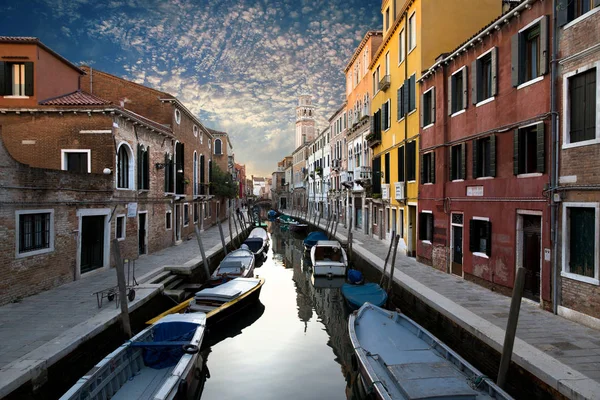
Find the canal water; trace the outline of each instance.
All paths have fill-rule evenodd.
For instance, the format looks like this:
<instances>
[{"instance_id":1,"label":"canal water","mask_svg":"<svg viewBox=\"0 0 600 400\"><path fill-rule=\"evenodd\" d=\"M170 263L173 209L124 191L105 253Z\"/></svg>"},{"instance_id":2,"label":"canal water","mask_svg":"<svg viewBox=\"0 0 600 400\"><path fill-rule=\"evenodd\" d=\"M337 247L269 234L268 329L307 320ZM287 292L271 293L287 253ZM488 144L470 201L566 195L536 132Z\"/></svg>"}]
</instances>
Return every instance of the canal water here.
<instances>
[{"instance_id":1,"label":"canal water","mask_svg":"<svg viewBox=\"0 0 600 400\"><path fill-rule=\"evenodd\" d=\"M266 279L260 295L260 304L245 310L234 317L235 321L226 321L220 329L208 333L203 351L209 374L201 396L201 400L252 399L360 399L356 374L351 367L352 348L349 337L347 323L348 311L339 287L342 282L331 280L316 280L312 277L309 258L303 255L303 237L291 232L282 231L278 225L274 224L267 227L271 237L271 244L267 257L260 267L255 269L255 274Z\"/></svg>"}]
</instances>

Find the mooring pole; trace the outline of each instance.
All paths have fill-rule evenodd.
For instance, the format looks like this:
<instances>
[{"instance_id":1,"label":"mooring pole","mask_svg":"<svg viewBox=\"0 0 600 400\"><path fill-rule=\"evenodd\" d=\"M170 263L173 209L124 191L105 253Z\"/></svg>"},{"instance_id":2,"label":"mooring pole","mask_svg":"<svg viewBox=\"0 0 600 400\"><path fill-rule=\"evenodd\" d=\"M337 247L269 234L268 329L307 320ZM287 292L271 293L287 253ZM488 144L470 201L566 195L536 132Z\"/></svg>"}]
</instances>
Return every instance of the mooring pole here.
<instances>
[{"instance_id":1,"label":"mooring pole","mask_svg":"<svg viewBox=\"0 0 600 400\"><path fill-rule=\"evenodd\" d=\"M523 290L525 275L525 269L522 267L518 267L511 302L504 343L498 376L497 380L497 384L500 388L504 389L509 366L511 360L516 333Z\"/></svg>"},{"instance_id":2,"label":"mooring pole","mask_svg":"<svg viewBox=\"0 0 600 400\"><path fill-rule=\"evenodd\" d=\"M234 246L233 237L233 231L231 222L233 213L231 209L230 210L228 218L228 223L230 239L230 243L233 247Z\"/></svg>"},{"instance_id":3,"label":"mooring pole","mask_svg":"<svg viewBox=\"0 0 600 400\"><path fill-rule=\"evenodd\" d=\"M200 230L196 224L195 227L195 231L200 252L202 257L204 269L206 274L207 281L210 277L210 272L207 258L206 257L201 237L200 232Z\"/></svg>"},{"instance_id":4,"label":"mooring pole","mask_svg":"<svg viewBox=\"0 0 600 400\"><path fill-rule=\"evenodd\" d=\"M218 223L218 227L222 244L223 250L225 255L229 254L228 253L226 245L222 227L222 221L221 221L219 216L220 214L220 204L218 204L217 209Z\"/></svg>"},{"instance_id":5,"label":"mooring pole","mask_svg":"<svg viewBox=\"0 0 600 400\"><path fill-rule=\"evenodd\" d=\"M390 244L388 248L388 251L385 259L384 266L381 279L380 282L380 286L382 286L383 288L384 283L386 270L389 259L392 250L393 244L394 246L395 231L392 231L392 234Z\"/></svg>"},{"instance_id":6,"label":"mooring pole","mask_svg":"<svg viewBox=\"0 0 600 400\"><path fill-rule=\"evenodd\" d=\"M390 295L390 291L393 280L393 277L395 268L395 264L397 249L399 241L399 235L397 235L391 239L394 243L393 253L391 263L390 278L388 282L388 286L387 293L388 291L388 296Z\"/></svg>"},{"instance_id":7,"label":"mooring pole","mask_svg":"<svg viewBox=\"0 0 600 400\"><path fill-rule=\"evenodd\" d=\"M113 256L116 266L117 277L119 293L119 298L121 310L121 318L124 332L127 338L131 338L132 334L128 309L128 298L126 292L126 286L124 268L123 262L121 258L119 242L116 238L112 240L112 250Z\"/></svg>"},{"instance_id":8,"label":"mooring pole","mask_svg":"<svg viewBox=\"0 0 600 400\"><path fill-rule=\"evenodd\" d=\"M237 223L238 224L237 220L237 216L234 216L234 223L236 234L236 241L238 244L238 246L241 242L240 241L238 229Z\"/></svg>"}]
</instances>

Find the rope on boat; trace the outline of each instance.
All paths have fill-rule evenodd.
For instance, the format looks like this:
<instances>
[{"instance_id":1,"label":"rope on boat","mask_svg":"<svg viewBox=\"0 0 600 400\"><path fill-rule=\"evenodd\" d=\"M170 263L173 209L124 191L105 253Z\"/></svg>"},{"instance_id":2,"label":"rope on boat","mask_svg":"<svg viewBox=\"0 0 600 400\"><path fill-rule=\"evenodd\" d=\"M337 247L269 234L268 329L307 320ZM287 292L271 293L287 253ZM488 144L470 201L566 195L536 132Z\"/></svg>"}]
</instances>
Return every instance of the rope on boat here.
<instances>
[{"instance_id":1,"label":"rope on boat","mask_svg":"<svg viewBox=\"0 0 600 400\"><path fill-rule=\"evenodd\" d=\"M470 378L469 377L469 382L470 386L474 388L474 389L478 389L481 384L486 380L489 379L486 375L478 375Z\"/></svg>"}]
</instances>

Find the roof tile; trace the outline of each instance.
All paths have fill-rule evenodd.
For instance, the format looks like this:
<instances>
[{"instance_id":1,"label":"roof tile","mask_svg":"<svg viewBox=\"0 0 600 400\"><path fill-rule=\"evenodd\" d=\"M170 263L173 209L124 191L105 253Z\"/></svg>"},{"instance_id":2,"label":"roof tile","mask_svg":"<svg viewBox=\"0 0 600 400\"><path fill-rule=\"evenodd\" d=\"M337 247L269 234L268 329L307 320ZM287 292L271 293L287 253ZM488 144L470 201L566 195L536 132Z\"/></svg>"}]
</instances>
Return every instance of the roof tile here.
<instances>
[{"instance_id":1,"label":"roof tile","mask_svg":"<svg viewBox=\"0 0 600 400\"><path fill-rule=\"evenodd\" d=\"M92 106L105 105L112 104L108 101L100 98L94 95L81 91L77 91L66 95L51 99L40 102L40 105L65 106Z\"/></svg>"}]
</instances>

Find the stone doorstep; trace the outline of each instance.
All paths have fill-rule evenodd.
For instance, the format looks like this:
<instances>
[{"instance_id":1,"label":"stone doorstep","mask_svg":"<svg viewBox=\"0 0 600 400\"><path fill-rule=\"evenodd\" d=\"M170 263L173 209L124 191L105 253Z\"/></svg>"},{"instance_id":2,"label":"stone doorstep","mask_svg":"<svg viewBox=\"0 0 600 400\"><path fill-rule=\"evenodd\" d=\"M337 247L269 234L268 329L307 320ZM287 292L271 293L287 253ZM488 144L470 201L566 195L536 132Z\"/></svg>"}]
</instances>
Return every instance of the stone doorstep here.
<instances>
[{"instance_id":1,"label":"stone doorstep","mask_svg":"<svg viewBox=\"0 0 600 400\"><path fill-rule=\"evenodd\" d=\"M519 365L564 395L574 399L594 399L600 392L600 384L520 339L516 337L514 345L512 360ZM429 306L455 322L464 329L500 353L503 346L505 331L417 281L413 278L396 269L394 275L394 281ZM364 258L369 260L382 272L384 261L361 246L356 244L355 251Z\"/></svg>"},{"instance_id":2,"label":"stone doorstep","mask_svg":"<svg viewBox=\"0 0 600 400\"><path fill-rule=\"evenodd\" d=\"M0 370L0 398L9 394L30 380L35 378L48 368L68 354L82 343L102 332L109 326L117 322L120 318L120 308L108 307L89 319L69 329L60 335L15 361L10 363ZM129 304L129 310L134 311L162 291L162 285L152 285L148 284L136 287L136 293L140 288L144 293L138 293L134 302Z\"/></svg>"}]
</instances>

